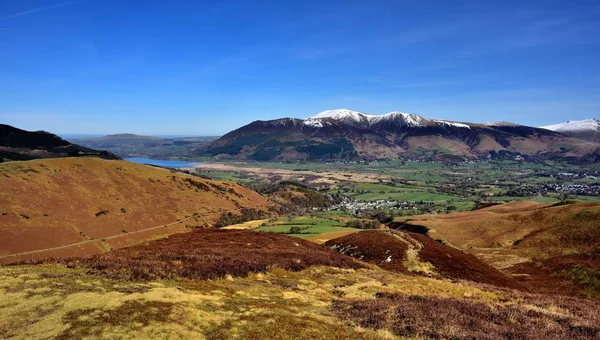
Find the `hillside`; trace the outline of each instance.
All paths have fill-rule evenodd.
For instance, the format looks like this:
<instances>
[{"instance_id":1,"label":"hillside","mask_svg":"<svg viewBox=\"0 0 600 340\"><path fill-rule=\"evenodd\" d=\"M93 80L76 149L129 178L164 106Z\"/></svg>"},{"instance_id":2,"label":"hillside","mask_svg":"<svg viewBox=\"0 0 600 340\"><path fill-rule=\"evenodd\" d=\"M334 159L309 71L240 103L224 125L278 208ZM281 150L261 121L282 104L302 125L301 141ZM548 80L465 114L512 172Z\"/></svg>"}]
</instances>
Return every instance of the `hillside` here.
<instances>
[{"instance_id":1,"label":"hillside","mask_svg":"<svg viewBox=\"0 0 600 340\"><path fill-rule=\"evenodd\" d=\"M384 159L401 157L434 160L503 159L518 159L522 157L527 160L559 159L585 163L596 162L600 154L600 144L584 141L544 129L507 123L472 124L431 119L412 114L393 112L383 115L371 115L349 110L329 110L307 119L286 118L268 121L256 121L231 132L217 140L198 149L198 154L226 158L270 161Z\"/></svg>"},{"instance_id":2,"label":"hillside","mask_svg":"<svg viewBox=\"0 0 600 340\"><path fill-rule=\"evenodd\" d=\"M36 265L0 266L0 337L36 339L110 338L287 339L473 339L596 339L600 333L600 312L597 302L557 295L539 295L478 283L404 274L380 269L371 264L362 263L318 245L285 236L247 231L201 231L183 234L96 256L65 261L49 261Z\"/></svg>"},{"instance_id":3,"label":"hillside","mask_svg":"<svg viewBox=\"0 0 600 340\"><path fill-rule=\"evenodd\" d=\"M355 233L327 241L325 245L339 252L364 261L375 264L384 269L406 274L410 273L434 277L466 280L511 288L522 288L518 283L472 255L437 242L422 234L392 230L372 230Z\"/></svg>"},{"instance_id":4,"label":"hillside","mask_svg":"<svg viewBox=\"0 0 600 340\"><path fill-rule=\"evenodd\" d=\"M63 158L18 162L0 163L0 262L14 261L19 259L91 254L136 243L141 240L158 237L199 227L206 227L216 224L224 213L235 215L256 211L267 211L268 203L266 199L247 188L234 183L203 179L159 168L120 161L111 161L94 158ZM36 253L21 257L7 257L7 255L58 247L53 251ZM73 244L80 245L61 248Z\"/></svg>"},{"instance_id":5,"label":"hillside","mask_svg":"<svg viewBox=\"0 0 600 340\"><path fill-rule=\"evenodd\" d=\"M512 275L537 292L568 293L596 297L600 297L600 203L547 204L532 202L516 202L491 207L475 211L444 215L423 215L410 218L409 222L431 228L429 235L435 238L443 239L474 254L508 274Z\"/></svg>"},{"instance_id":6,"label":"hillside","mask_svg":"<svg viewBox=\"0 0 600 340\"><path fill-rule=\"evenodd\" d=\"M541 127L541 128L561 133L565 135L597 143L600 142L600 121L596 119L585 119L587 120L572 121L568 121L564 123L555 124Z\"/></svg>"},{"instance_id":7,"label":"hillside","mask_svg":"<svg viewBox=\"0 0 600 340\"><path fill-rule=\"evenodd\" d=\"M193 155L196 148L218 137L194 137L164 138L152 136L147 136L131 134L116 134L95 138L88 138L72 139L73 142L87 147L105 150L107 150L122 157L143 157L163 159L173 157L189 157Z\"/></svg>"},{"instance_id":8,"label":"hillside","mask_svg":"<svg viewBox=\"0 0 600 340\"><path fill-rule=\"evenodd\" d=\"M509 247L515 246L524 251L530 250L539 258L558 255L566 251L573 253L590 253L600 246L600 231L598 227L600 223L600 202L561 204L554 204L531 202L515 202L495 206L474 211L443 215L424 215L412 217L407 221L432 228L453 244L464 248Z\"/></svg>"},{"instance_id":9,"label":"hillside","mask_svg":"<svg viewBox=\"0 0 600 340\"><path fill-rule=\"evenodd\" d=\"M90 156L95 156L106 159L120 159L115 155L106 151L100 151L73 144L53 134L43 131L31 132L19 129L8 125L0 124L0 162L15 160L27 160L41 158L73 157Z\"/></svg>"}]
</instances>

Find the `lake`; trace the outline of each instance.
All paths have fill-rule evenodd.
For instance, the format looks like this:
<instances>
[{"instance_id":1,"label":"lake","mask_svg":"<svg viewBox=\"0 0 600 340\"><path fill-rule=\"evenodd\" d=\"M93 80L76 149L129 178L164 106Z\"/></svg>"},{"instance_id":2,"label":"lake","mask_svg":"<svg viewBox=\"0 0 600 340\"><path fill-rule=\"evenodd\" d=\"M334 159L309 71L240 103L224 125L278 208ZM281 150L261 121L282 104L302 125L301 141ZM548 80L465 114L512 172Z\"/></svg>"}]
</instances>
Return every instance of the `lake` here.
<instances>
[{"instance_id":1,"label":"lake","mask_svg":"<svg viewBox=\"0 0 600 340\"><path fill-rule=\"evenodd\" d=\"M144 158L124 158L124 160L135 163L158 166L168 168L191 168L202 163L198 162L194 162L175 160L164 160Z\"/></svg>"}]
</instances>

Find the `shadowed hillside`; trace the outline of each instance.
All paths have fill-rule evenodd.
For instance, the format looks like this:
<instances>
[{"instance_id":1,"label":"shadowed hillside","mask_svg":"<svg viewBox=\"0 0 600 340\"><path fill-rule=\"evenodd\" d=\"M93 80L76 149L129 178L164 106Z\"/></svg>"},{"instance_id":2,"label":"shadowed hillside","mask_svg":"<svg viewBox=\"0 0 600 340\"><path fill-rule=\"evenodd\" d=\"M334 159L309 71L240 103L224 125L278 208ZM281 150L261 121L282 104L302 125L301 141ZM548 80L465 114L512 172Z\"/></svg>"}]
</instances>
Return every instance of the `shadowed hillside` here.
<instances>
[{"instance_id":1,"label":"shadowed hillside","mask_svg":"<svg viewBox=\"0 0 600 340\"><path fill-rule=\"evenodd\" d=\"M243 211L267 211L268 200L249 189L234 183L208 180L164 169L121 161L110 161L93 158L64 158L21 162L0 163L0 258L12 254L82 243L77 246L31 255L35 258L41 257L91 254L135 243L141 240L200 227L209 227L215 224L224 211L239 215ZM0 259L3 263L17 259L12 257Z\"/></svg>"},{"instance_id":2,"label":"shadowed hillside","mask_svg":"<svg viewBox=\"0 0 600 340\"><path fill-rule=\"evenodd\" d=\"M90 156L95 156L106 159L119 159L119 157L107 151L99 151L71 143L53 134L43 131L31 132L12 127L8 125L0 124L0 163L4 161L19 160L27 160L41 158L73 157Z\"/></svg>"}]
</instances>

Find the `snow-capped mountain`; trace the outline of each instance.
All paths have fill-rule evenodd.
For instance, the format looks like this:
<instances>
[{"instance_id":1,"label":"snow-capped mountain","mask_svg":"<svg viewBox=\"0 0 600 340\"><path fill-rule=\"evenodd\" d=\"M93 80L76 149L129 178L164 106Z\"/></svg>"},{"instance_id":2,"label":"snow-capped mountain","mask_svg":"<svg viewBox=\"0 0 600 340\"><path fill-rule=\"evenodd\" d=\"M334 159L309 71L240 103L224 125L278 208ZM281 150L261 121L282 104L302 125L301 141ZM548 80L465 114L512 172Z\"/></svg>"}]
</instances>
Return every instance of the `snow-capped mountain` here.
<instances>
[{"instance_id":1,"label":"snow-capped mountain","mask_svg":"<svg viewBox=\"0 0 600 340\"><path fill-rule=\"evenodd\" d=\"M594 119L585 119L587 120L568 121L564 123L554 124L555 125L542 126L541 128L561 133L570 136L594 142L600 142L600 120Z\"/></svg>"},{"instance_id":2,"label":"snow-capped mountain","mask_svg":"<svg viewBox=\"0 0 600 340\"><path fill-rule=\"evenodd\" d=\"M255 121L231 132L198 150L199 154L220 157L266 161L330 160L384 159L403 157L429 160L520 159L530 160L567 159L579 162L594 162L600 159L600 145L569 137L554 131L504 122L480 124L465 123L427 118L414 114L395 111L380 115L376 115L345 109L323 111L306 119L287 118L265 121Z\"/></svg>"},{"instance_id":3,"label":"snow-capped mountain","mask_svg":"<svg viewBox=\"0 0 600 340\"><path fill-rule=\"evenodd\" d=\"M469 125L455 122L431 119L414 114L395 111L380 115L367 114L362 112L345 109L338 109L334 110L326 110L308 118L304 122L304 124L315 127L321 127L325 126L329 123L336 122L340 122L356 126L369 127L377 127L378 125L387 126L392 125L412 127L425 127L435 125L443 125L461 128L470 128Z\"/></svg>"}]
</instances>

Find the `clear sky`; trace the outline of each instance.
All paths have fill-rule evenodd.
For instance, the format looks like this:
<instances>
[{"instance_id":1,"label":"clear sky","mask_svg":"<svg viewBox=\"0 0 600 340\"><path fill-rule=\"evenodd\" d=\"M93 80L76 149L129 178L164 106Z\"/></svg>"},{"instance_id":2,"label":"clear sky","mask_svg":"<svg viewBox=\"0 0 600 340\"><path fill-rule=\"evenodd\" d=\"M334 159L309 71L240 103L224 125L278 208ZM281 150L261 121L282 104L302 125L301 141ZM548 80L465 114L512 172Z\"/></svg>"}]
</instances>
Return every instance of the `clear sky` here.
<instances>
[{"instance_id":1,"label":"clear sky","mask_svg":"<svg viewBox=\"0 0 600 340\"><path fill-rule=\"evenodd\" d=\"M434 118L472 122L507 121L536 126L577 119L600 118L600 1L429 0L301 1L289 0L267 1L95 0L74 1L48 0L0 0L0 122L31 130L42 129L57 133L114 133L218 135L253 121L287 117L304 118L327 109L345 108L376 114L399 110Z\"/></svg>"}]
</instances>

